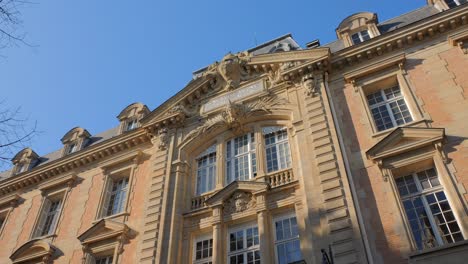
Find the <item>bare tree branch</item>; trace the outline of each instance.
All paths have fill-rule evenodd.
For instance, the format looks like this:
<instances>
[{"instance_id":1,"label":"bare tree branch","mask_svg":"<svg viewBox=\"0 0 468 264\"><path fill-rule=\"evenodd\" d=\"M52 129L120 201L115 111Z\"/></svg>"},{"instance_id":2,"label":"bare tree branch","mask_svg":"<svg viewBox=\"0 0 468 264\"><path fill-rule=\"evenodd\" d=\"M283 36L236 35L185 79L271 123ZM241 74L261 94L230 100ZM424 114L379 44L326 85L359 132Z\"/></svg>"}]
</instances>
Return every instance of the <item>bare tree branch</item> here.
<instances>
[{"instance_id":1,"label":"bare tree branch","mask_svg":"<svg viewBox=\"0 0 468 264\"><path fill-rule=\"evenodd\" d=\"M29 119L21 113L20 108L16 108L10 109L5 103L5 101L0 101L0 167L4 167L7 166L15 154L22 149L30 145L32 139L38 134L36 121L31 125L29 125Z\"/></svg>"},{"instance_id":2,"label":"bare tree branch","mask_svg":"<svg viewBox=\"0 0 468 264\"><path fill-rule=\"evenodd\" d=\"M22 29L22 24L20 8L25 5L33 3L28 1L22 0L0 0L0 49L5 48L12 45L18 45L18 43L28 46L33 46L25 40L26 34Z\"/></svg>"}]
</instances>

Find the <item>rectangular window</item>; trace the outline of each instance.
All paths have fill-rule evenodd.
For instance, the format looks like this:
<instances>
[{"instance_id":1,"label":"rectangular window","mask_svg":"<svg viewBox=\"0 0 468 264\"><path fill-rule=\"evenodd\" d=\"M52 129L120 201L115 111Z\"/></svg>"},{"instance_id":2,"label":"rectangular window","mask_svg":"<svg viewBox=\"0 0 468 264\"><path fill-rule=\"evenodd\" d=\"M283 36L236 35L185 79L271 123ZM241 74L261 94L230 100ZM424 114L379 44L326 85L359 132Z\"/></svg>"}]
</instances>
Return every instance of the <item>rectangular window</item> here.
<instances>
[{"instance_id":1,"label":"rectangular window","mask_svg":"<svg viewBox=\"0 0 468 264\"><path fill-rule=\"evenodd\" d=\"M229 232L228 250L228 264L260 264L260 246L258 228L257 226L247 228Z\"/></svg>"},{"instance_id":2,"label":"rectangular window","mask_svg":"<svg viewBox=\"0 0 468 264\"><path fill-rule=\"evenodd\" d=\"M378 131L382 131L391 128L413 121L413 119L409 109L402 94L399 86L395 86L390 88L384 89L378 91L367 95L367 99L374 122Z\"/></svg>"},{"instance_id":3,"label":"rectangular window","mask_svg":"<svg viewBox=\"0 0 468 264\"><path fill-rule=\"evenodd\" d=\"M254 133L251 133L235 138L227 142L226 147L226 180L227 184L228 184L236 180L244 181L249 180L255 177L257 168L256 165L255 140L255 136Z\"/></svg>"},{"instance_id":4,"label":"rectangular window","mask_svg":"<svg viewBox=\"0 0 468 264\"><path fill-rule=\"evenodd\" d=\"M128 188L129 179L127 176L126 178L112 179L106 191L106 195L104 205L104 216L109 216L113 215L118 214L124 211L126 203Z\"/></svg>"},{"instance_id":5,"label":"rectangular window","mask_svg":"<svg viewBox=\"0 0 468 264\"><path fill-rule=\"evenodd\" d=\"M63 197L52 198L46 197L44 199L42 208L34 234L34 237L40 237L54 234L60 214L62 207L62 203Z\"/></svg>"},{"instance_id":6,"label":"rectangular window","mask_svg":"<svg viewBox=\"0 0 468 264\"><path fill-rule=\"evenodd\" d=\"M67 154L70 154L76 152L78 148L78 145L75 143L71 143L68 148L68 150Z\"/></svg>"},{"instance_id":7,"label":"rectangular window","mask_svg":"<svg viewBox=\"0 0 468 264\"><path fill-rule=\"evenodd\" d=\"M95 263L98 264L112 264L113 262L113 256L109 255L111 256L107 256L99 257L95 258Z\"/></svg>"},{"instance_id":8,"label":"rectangular window","mask_svg":"<svg viewBox=\"0 0 468 264\"><path fill-rule=\"evenodd\" d=\"M197 170L197 195L213 190L215 186L216 174L216 145L213 151L204 155L197 160L198 169Z\"/></svg>"},{"instance_id":9,"label":"rectangular window","mask_svg":"<svg viewBox=\"0 0 468 264\"><path fill-rule=\"evenodd\" d=\"M464 239L447 198L438 178L437 171L433 168L402 177L395 180L412 233L419 250L456 242Z\"/></svg>"},{"instance_id":10,"label":"rectangular window","mask_svg":"<svg viewBox=\"0 0 468 264\"><path fill-rule=\"evenodd\" d=\"M291 166L291 159L290 150L287 131L285 128L277 127L263 127L263 132L265 143L266 158L267 172L272 172L292 167Z\"/></svg>"},{"instance_id":11,"label":"rectangular window","mask_svg":"<svg viewBox=\"0 0 468 264\"><path fill-rule=\"evenodd\" d=\"M126 131L130 131L136 128L137 128L137 126L138 124L136 119L132 119L132 120L127 121Z\"/></svg>"},{"instance_id":12,"label":"rectangular window","mask_svg":"<svg viewBox=\"0 0 468 264\"><path fill-rule=\"evenodd\" d=\"M199 240L195 242L195 259L193 263L196 264L212 264L213 244L213 239L209 239Z\"/></svg>"},{"instance_id":13,"label":"rectangular window","mask_svg":"<svg viewBox=\"0 0 468 264\"><path fill-rule=\"evenodd\" d=\"M278 264L286 264L302 260L302 257L300 248L299 233L297 224L296 217L288 217L275 220L275 246Z\"/></svg>"},{"instance_id":14,"label":"rectangular window","mask_svg":"<svg viewBox=\"0 0 468 264\"><path fill-rule=\"evenodd\" d=\"M354 44L358 44L370 39L370 36L367 30L363 30L363 31L358 32L352 35L351 37Z\"/></svg>"}]
</instances>

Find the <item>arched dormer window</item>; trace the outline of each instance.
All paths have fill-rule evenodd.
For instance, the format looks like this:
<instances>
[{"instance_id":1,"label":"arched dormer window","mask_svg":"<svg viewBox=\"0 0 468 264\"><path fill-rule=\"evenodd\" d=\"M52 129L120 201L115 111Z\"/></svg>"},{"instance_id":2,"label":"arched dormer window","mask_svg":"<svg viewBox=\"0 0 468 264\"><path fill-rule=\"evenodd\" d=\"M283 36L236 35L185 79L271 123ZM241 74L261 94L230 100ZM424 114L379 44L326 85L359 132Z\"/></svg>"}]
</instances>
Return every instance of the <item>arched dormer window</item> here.
<instances>
[{"instance_id":1,"label":"arched dormer window","mask_svg":"<svg viewBox=\"0 0 468 264\"><path fill-rule=\"evenodd\" d=\"M71 154L80 150L86 146L89 142L89 140L91 136L89 132L85 129L79 127L75 127L65 134L65 135L61 140L64 146L63 155L63 156Z\"/></svg>"},{"instance_id":2,"label":"arched dormer window","mask_svg":"<svg viewBox=\"0 0 468 264\"><path fill-rule=\"evenodd\" d=\"M360 12L352 15L344 19L340 24L336 30L337 36L340 39L342 39L346 47L352 46L366 41L381 34L377 27L378 19L376 14L367 12Z\"/></svg>"},{"instance_id":3,"label":"arched dormer window","mask_svg":"<svg viewBox=\"0 0 468 264\"><path fill-rule=\"evenodd\" d=\"M133 130L139 127L139 122L144 116L150 112L147 106L141 103L133 103L125 108L117 117L119 119L120 123L120 132L122 133L124 132Z\"/></svg>"},{"instance_id":4,"label":"arched dormer window","mask_svg":"<svg viewBox=\"0 0 468 264\"><path fill-rule=\"evenodd\" d=\"M13 172L15 175L18 174L25 172L29 170L34 166L36 165L39 160L39 156L30 148L25 148L15 155L12 161L14 165L14 169Z\"/></svg>"}]
</instances>

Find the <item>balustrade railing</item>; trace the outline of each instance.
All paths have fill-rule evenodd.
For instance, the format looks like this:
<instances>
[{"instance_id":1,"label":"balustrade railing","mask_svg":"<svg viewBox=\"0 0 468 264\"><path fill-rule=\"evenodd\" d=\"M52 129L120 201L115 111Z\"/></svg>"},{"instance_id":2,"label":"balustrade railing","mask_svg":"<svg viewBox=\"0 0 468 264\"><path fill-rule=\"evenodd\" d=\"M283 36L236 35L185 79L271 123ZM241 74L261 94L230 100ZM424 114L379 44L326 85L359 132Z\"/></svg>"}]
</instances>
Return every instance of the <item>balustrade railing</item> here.
<instances>
[{"instance_id":1,"label":"balustrade railing","mask_svg":"<svg viewBox=\"0 0 468 264\"><path fill-rule=\"evenodd\" d=\"M209 194L205 195L199 196L192 198L191 203L191 209L193 210L205 207L205 202L211 195L212 194Z\"/></svg>"},{"instance_id":2,"label":"balustrade railing","mask_svg":"<svg viewBox=\"0 0 468 264\"><path fill-rule=\"evenodd\" d=\"M293 181L294 181L294 177L292 169L288 169L286 170L285 170L266 175L266 182L270 184L271 188L273 188L281 186L289 183Z\"/></svg>"}]
</instances>

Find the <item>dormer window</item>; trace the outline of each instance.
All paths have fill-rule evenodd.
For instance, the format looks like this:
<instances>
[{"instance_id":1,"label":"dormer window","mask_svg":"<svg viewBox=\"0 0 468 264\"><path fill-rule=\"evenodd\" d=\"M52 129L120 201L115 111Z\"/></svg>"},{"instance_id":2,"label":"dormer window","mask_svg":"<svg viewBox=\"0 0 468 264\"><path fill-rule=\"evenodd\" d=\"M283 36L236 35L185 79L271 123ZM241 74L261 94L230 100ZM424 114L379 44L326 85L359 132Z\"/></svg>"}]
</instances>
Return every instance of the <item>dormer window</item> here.
<instances>
[{"instance_id":1,"label":"dormer window","mask_svg":"<svg viewBox=\"0 0 468 264\"><path fill-rule=\"evenodd\" d=\"M120 123L120 133L131 131L139 127L139 121L150 112L147 106L140 103L133 103L125 108L117 117L119 119Z\"/></svg>"},{"instance_id":2,"label":"dormer window","mask_svg":"<svg viewBox=\"0 0 468 264\"><path fill-rule=\"evenodd\" d=\"M370 39L370 36L368 30L364 30L353 34L351 37L354 44L358 44Z\"/></svg>"},{"instance_id":3,"label":"dormer window","mask_svg":"<svg viewBox=\"0 0 468 264\"><path fill-rule=\"evenodd\" d=\"M20 152L16 154L12 161L15 166L13 172L14 174L18 174L23 173L27 171L35 165L36 165L39 159L39 157L32 149L28 148L21 150Z\"/></svg>"},{"instance_id":4,"label":"dormer window","mask_svg":"<svg viewBox=\"0 0 468 264\"><path fill-rule=\"evenodd\" d=\"M89 142L91 136L89 132L85 129L79 127L75 127L65 134L65 135L61 140L64 145L63 156L68 155L76 152L84 148Z\"/></svg>"},{"instance_id":5,"label":"dormer window","mask_svg":"<svg viewBox=\"0 0 468 264\"><path fill-rule=\"evenodd\" d=\"M377 26L378 22L377 14L366 12L360 12L352 15L344 19L340 24L336 30L337 37L342 40L345 46L348 47L359 44L368 40L381 34Z\"/></svg>"}]
</instances>

